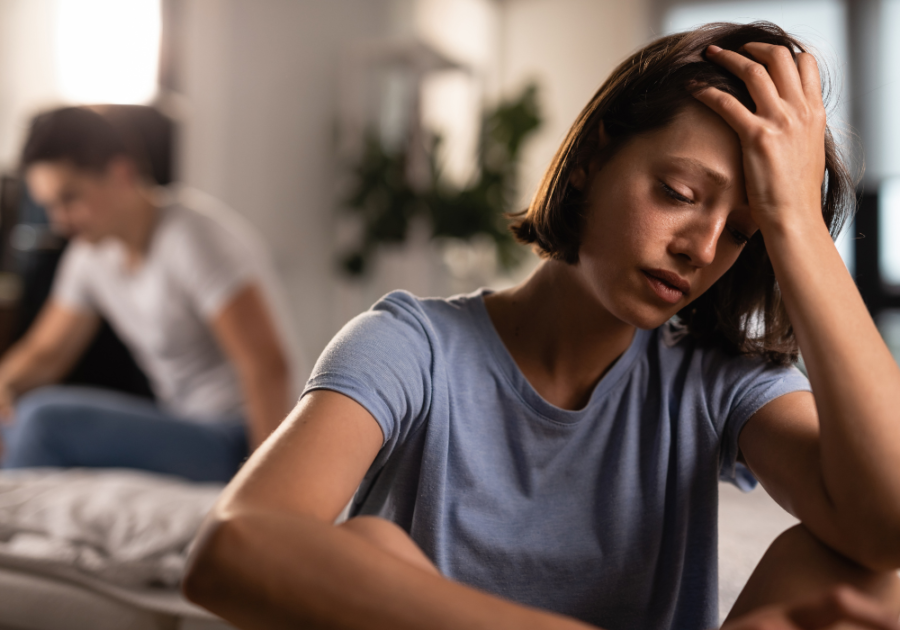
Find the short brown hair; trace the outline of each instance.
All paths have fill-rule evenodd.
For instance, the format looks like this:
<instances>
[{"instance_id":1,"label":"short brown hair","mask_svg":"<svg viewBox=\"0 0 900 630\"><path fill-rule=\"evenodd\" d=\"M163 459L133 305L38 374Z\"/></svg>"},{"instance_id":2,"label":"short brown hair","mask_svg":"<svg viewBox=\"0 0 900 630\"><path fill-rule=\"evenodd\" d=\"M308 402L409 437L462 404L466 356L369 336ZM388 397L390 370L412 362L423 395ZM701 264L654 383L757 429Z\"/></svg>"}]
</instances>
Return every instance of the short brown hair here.
<instances>
[{"instance_id":1,"label":"short brown hair","mask_svg":"<svg viewBox=\"0 0 900 630\"><path fill-rule=\"evenodd\" d=\"M172 182L172 150L174 127L173 121L152 106L109 104L105 105L63 107L40 113L32 119L27 138L21 154L20 169L24 171L37 162L69 162L81 171L102 172L115 157L125 156L133 161L141 175L157 184L166 185Z\"/></svg>"},{"instance_id":2,"label":"short brown hair","mask_svg":"<svg viewBox=\"0 0 900 630\"><path fill-rule=\"evenodd\" d=\"M532 244L541 256L573 264L578 261L584 206L580 191L569 182L575 169L587 169L592 160L607 158L634 136L665 127L689 104L697 102L691 94L697 84L712 86L732 95L752 111L756 108L743 81L704 57L704 50L711 44L735 51L748 42L760 42L783 46L795 53L807 51L802 43L772 23L760 22L749 24L712 23L690 31L659 38L621 62L580 113L547 170L528 209L515 217L511 228L519 242ZM782 365L797 359L798 347L760 232L752 237L735 263L712 287L678 314L694 338L733 352L760 356ZM825 130L826 173L821 212L834 238L855 210L854 181L835 144L830 127ZM608 142L601 151L599 126L602 122Z\"/></svg>"}]
</instances>

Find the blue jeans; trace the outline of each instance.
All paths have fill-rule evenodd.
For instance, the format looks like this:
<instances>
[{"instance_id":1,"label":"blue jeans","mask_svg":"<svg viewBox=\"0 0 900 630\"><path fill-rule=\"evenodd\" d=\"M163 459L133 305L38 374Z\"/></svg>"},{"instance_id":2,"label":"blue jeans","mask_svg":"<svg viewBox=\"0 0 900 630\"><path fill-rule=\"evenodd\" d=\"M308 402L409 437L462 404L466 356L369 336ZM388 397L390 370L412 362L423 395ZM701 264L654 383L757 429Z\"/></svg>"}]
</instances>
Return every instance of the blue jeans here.
<instances>
[{"instance_id":1,"label":"blue jeans","mask_svg":"<svg viewBox=\"0 0 900 630\"><path fill-rule=\"evenodd\" d=\"M244 419L234 418L205 423L182 419L165 412L149 400L111 391L80 387L53 386L38 389L22 397L17 404L14 424L3 429L4 453L2 467L7 468L50 467L124 467L180 476L195 481L229 481L249 453Z\"/></svg>"}]
</instances>

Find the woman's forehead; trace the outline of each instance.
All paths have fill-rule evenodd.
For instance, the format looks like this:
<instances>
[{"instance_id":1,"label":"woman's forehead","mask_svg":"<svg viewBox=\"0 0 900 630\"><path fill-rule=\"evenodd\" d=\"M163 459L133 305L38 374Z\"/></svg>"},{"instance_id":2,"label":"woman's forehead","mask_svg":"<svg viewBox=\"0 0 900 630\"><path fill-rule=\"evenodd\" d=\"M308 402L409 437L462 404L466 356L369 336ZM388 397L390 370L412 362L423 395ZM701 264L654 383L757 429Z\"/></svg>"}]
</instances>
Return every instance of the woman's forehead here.
<instances>
[{"instance_id":1,"label":"woman's forehead","mask_svg":"<svg viewBox=\"0 0 900 630\"><path fill-rule=\"evenodd\" d=\"M632 148L638 153L642 153L649 159L667 159L693 169L722 187L742 177L742 155L739 137L723 119L700 103L684 107L666 126L636 138Z\"/></svg>"}]
</instances>

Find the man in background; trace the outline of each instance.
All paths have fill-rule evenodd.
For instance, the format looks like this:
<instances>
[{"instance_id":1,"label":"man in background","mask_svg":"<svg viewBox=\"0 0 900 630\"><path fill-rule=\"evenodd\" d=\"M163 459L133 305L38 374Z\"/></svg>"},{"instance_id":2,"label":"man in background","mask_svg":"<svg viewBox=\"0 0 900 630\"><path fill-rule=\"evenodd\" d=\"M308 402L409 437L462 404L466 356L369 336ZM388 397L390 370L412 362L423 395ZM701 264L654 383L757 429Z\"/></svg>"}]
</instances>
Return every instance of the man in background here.
<instances>
[{"instance_id":1,"label":"man in background","mask_svg":"<svg viewBox=\"0 0 900 630\"><path fill-rule=\"evenodd\" d=\"M227 208L194 192L156 189L136 137L113 118L91 108L67 107L40 114L33 120L20 165L32 197L47 210L53 228L72 240L61 261L49 299L24 337L0 358L0 417L5 425L3 467L129 467L176 475L195 480L229 480L250 450L260 444L285 416L291 402L291 370L285 332L277 323L273 279L264 252L243 222ZM71 368L96 333L102 316L108 321L147 375L158 402L100 389L53 386Z\"/></svg>"}]
</instances>

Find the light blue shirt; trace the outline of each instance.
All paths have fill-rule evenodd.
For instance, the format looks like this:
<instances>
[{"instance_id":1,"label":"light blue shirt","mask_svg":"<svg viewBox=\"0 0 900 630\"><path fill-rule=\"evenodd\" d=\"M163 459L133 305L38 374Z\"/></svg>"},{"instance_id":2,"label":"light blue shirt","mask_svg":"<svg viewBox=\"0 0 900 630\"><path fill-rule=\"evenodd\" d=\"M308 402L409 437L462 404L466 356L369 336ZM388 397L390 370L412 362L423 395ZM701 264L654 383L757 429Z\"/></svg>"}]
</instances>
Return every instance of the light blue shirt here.
<instances>
[{"instance_id":1,"label":"light blue shirt","mask_svg":"<svg viewBox=\"0 0 900 630\"><path fill-rule=\"evenodd\" d=\"M363 405L383 428L384 444L357 493L351 515L378 515L401 525L447 577L515 601L566 614L611 630L716 627L717 619L717 484L720 477L737 482L738 435L745 422L766 403L788 392L810 389L800 371L698 347L687 337L677 338L671 327L636 332L630 346L597 384L585 408L573 412L550 405L529 385L494 329L480 292L449 299L419 299L405 292L393 292L346 325L320 357L305 391L327 389L341 392Z\"/></svg>"}]
</instances>

